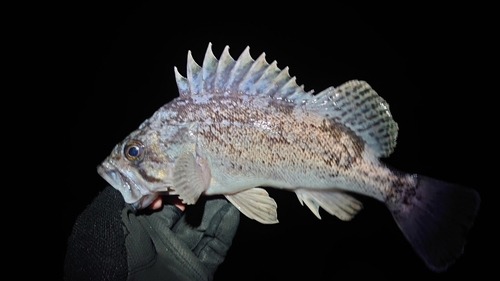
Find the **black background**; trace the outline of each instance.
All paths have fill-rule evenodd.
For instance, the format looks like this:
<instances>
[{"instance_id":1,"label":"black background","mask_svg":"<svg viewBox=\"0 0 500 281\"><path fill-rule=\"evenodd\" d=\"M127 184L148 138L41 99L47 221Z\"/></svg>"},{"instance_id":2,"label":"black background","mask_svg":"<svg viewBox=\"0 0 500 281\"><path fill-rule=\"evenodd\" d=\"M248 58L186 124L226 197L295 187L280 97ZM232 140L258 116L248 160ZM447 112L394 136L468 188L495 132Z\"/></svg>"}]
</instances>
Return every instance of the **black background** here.
<instances>
[{"instance_id":1,"label":"black background","mask_svg":"<svg viewBox=\"0 0 500 281\"><path fill-rule=\"evenodd\" d=\"M368 277L388 279L415 277L443 279L453 279L467 275L479 277L486 274L498 260L490 238L494 234L487 229L499 219L487 219L489 206L496 198L485 195L499 183L490 183L497 165L493 144L495 127L488 109L498 92L494 82L485 76L489 67L494 67L489 56L492 24L486 14L489 7L451 6L378 5L355 2L330 2L326 5L297 6L290 2L280 10L252 3L225 5L215 3L205 7L194 4L143 4L127 1L113 3L75 7L79 23L69 31L77 38L69 58L75 65L79 81L68 120L72 122L70 186L62 218L65 240L77 216L107 184L96 172L96 167L110 152L113 147L161 106L177 96L173 70L175 65L184 76L187 51L191 50L194 58L200 65L209 42L213 44L214 53L218 58L227 44L235 60L247 45L254 59L265 51L268 63L277 60L280 68L289 66L291 75L308 90L320 91L329 86L336 86L350 79L365 79L389 104L393 115L400 128L397 149L385 162L404 171L418 173L475 188L482 196L482 207L469 237L464 256L444 274L436 274L428 270L406 241L383 204L370 198L360 197L366 207L350 222L343 222L322 212L323 220L317 220L306 207L302 207L293 193L269 189L270 194L278 203L279 225L262 225L243 216L232 248L214 280L269 280L299 278L310 280L333 280L337 278Z\"/></svg>"}]
</instances>

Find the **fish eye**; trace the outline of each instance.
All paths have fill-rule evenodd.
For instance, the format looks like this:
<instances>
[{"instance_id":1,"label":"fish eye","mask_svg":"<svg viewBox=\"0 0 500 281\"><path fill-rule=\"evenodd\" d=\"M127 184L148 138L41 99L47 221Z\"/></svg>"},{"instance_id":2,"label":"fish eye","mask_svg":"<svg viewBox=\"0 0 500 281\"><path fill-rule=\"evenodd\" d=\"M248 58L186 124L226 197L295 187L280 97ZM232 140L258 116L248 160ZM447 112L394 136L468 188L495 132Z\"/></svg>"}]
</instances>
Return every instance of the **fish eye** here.
<instances>
[{"instance_id":1,"label":"fish eye","mask_svg":"<svg viewBox=\"0 0 500 281\"><path fill-rule=\"evenodd\" d=\"M130 161L139 161L143 159L144 155L144 147L143 143L137 140L131 140L125 145L124 150L124 157Z\"/></svg>"}]
</instances>

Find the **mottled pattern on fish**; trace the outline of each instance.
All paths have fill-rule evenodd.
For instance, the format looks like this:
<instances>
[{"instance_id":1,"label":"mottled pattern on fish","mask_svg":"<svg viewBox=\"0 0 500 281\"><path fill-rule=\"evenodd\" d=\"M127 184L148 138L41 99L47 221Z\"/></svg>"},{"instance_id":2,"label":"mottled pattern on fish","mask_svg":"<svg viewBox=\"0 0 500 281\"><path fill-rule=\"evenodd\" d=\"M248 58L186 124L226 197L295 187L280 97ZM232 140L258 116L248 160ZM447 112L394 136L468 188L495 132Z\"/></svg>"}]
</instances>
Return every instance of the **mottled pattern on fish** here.
<instances>
[{"instance_id":1,"label":"mottled pattern on fish","mask_svg":"<svg viewBox=\"0 0 500 281\"><path fill-rule=\"evenodd\" d=\"M364 81L351 80L337 87L330 87L315 95L295 83L295 78L288 76L288 69L279 69L276 62L267 63L264 54L255 60L250 56L248 47L236 61L230 56L227 46L218 61L209 46L203 64L199 67L188 52L187 74L185 78L174 69L180 96L165 105L120 143L99 168L99 172L107 181L121 192L126 202L143 209L162 193L175 194L186 204L195 204L200 196L222 194L245 215L262 223L277 223L276 203L261 186L284 189L295 192L299 200L320 219L319 207L343 220L351 220L363 204L350 194L357 193L372 197L385 203L408 240L430 268L436 271L444 271L463 251L466 232L471 226L479 206L479 196L475 191L418 175L401 172L388 167L379 161L379 157L388 157L395 148L398 128L385 101Z\"/></svg>"},{"instance_id":2,"label":"mottled pattern on fish","mask_svg":"<svg viewBox=\"0 0 500 281\"><path fill-rule=\"evenodd\" d=\"M281 188L298 188L303 187L325 189L337 188L336 182L345 189L347 184L351 184L352 191L367 194L384 201L384 195L391 196L394 191L391 187L401 187L401 177L395 175L375 159L366 159L364 141L348 128L313 112L308 112L303 105L296 106L291 102L280 100L265 100L257 96L248 97L242 96L214 96L202 102L197 101L191 98L177 99L166 105L149 120L150 129L159 133L166 132L164 126L195 124L193 130L197 136L192 139L200 146L199 150L203 157L207 157L211 167L217 167L223 175L236 174L238 178L245 176L252 180L254 186L275 186ZM231 188L239 188L232 185L221 190L207 191L215 194L239 191ZM159 138L177 139L181 138L164 136ZM368 166L364 164L367 160L371 161ZM374 186L373 182L377 182L382 185ZM228 181L234 180L229 177Z\"/></svg>"}]
</instances>

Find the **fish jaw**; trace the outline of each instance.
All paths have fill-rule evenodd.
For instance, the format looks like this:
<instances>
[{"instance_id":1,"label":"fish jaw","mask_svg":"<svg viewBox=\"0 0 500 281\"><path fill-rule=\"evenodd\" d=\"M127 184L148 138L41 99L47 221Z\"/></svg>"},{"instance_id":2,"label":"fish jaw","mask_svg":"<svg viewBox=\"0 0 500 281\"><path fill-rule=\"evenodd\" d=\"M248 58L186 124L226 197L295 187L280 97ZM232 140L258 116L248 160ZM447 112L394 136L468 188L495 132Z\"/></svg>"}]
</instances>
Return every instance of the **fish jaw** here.
<instances>
[{"instance_id":1,"label":"fish jaw","mask_svg":"<svg viewBox=\"0 0 500 281\"><path fill-rule=\"evenodd\" d=\"M158 197L159 193L152 193L149 191L143 189L140 185L136 184L133 180L122 173L110 163L105 161L97 167L97 171L99 175L109 183L112 187L116 189L121 193L123 197L125 202L129 204L135 209L142 209L148 206L154 199Z\"/></svg>"}]
</instances>

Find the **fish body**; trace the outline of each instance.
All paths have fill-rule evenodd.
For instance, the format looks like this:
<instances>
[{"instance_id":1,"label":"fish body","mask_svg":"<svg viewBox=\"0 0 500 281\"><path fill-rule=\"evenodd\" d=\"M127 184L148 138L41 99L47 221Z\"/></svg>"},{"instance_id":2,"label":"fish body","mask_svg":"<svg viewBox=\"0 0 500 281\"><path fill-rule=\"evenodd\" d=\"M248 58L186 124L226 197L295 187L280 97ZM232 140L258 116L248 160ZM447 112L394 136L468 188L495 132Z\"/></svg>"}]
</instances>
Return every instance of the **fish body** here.
<instances>
[{"instance_id":1,"label":"fish body","mask_svg":"<svg viewBox=\"0 0 500 281\"><path fill-rule=\"evenodd\" d=\"M275 62L268 64L263 54L254 61L247 48L236 61L230 56L227 46L218 61L209 46L202 67L195 63L188 52L187 77L183 77L174 69L180 96L162 107L113 149L111 154L98 168L99 174L121 192L126 202L143 209L161 194L176 194L185 204L195 204L200 196L223 195L245 215L262 223L277 223L276 203L261 186L290 190L320 219L319 207L342 220L351 220L363 204L351 195L356 193L371 197L385 203L392 213L398 225L415 250L432 270L443 271L462 254L466 233L471 226L479 207L479 195L473 190L419 175L402 172L385 165L378 158L390 156L395 147L398 127L390 112L388 104L364 81L349 81L337 87L330 87L315 95L298 86L288 74L288 69L278 69Z\"/></svg>"}]
</instances>

